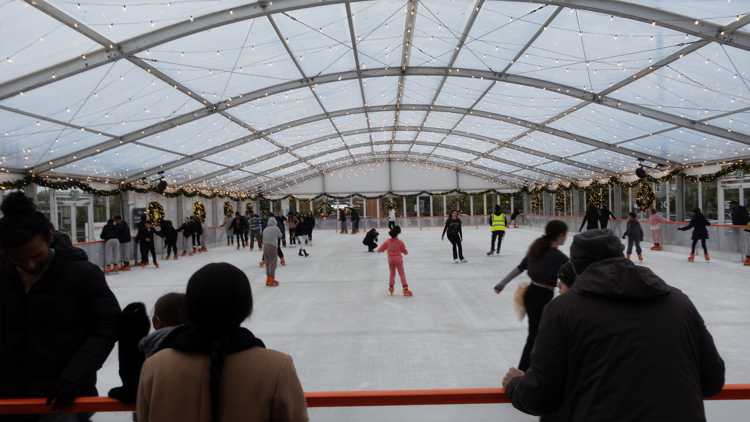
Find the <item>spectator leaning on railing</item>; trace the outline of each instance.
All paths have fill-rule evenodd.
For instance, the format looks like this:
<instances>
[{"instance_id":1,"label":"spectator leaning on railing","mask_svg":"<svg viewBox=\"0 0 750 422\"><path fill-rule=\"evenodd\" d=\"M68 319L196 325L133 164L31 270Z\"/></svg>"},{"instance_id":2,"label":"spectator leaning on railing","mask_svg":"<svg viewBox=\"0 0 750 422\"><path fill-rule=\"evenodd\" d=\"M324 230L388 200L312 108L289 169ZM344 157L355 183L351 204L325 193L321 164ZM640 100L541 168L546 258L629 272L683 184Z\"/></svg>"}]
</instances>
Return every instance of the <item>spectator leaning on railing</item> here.
<instances>
[{"instance_id":1,"label":"spectator leaning on railing","mask_svg":"<svg viewBox=\"0 0 750 422\"><path fill-rule=\"evenodd\" d=\"M730 201L730 205L732 221L732 225L746 226L750 222L750 217L747 210L744 206L740 205L737 200Z\"/></svg>"},{"instance_id":2,"label":"spectator leaning on railing","mask_svg":"<svg viewBox=\"0 0 750 422\"><path fill-rule=\"evenodd\" d=\"M591 230L574 237L571 249L571 262L578 277L568 292L554 299L545 307L535 345L531 355L531 365L526 374L512 367L502 382L514 407L530 415L540 415L542 421L560 420L593 421L706 421L703 400L719 393L724 385L725 366L697 309L683 292L668 285L647 267L637 266L622 255L623 246L619 238L609 230Z\"/></svg>"},{"instance_id":3,"label":"spectator leaning on railing","mask_svg":"<svg viewBox=\"0 0 750 422\"><path fill-rule=\"evenodd\" d=\"M47 398L56 410L71 404L76 397L97 396L96 375L117 341L120 308L117 300L109 288L101 269L89 262L83 250L57 242L52 249L53 237L48 220L36 208L32 201L19 192L6 196L1 208L3 216L0 220L0 338L0 398ZM79 415L81 420L88 420L88 415Z\"/></svg>"}]
</instances>

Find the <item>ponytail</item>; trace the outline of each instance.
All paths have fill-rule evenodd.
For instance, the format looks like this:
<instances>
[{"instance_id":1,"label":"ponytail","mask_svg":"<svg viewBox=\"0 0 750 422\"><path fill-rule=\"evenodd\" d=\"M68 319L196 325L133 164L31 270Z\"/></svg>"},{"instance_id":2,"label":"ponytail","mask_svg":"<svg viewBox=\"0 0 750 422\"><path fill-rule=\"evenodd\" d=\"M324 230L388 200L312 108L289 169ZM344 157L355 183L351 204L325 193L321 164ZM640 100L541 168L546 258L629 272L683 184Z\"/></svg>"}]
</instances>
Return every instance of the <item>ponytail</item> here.
<instances>
[{"instance_id":1,"label":"ponytail","mask_svg":"<svg viewBox=\"0 0 750 422\"><path fill-rule=\"evenodd\" d=\"M224 336L215 339L211 346L210 353L209 386L211 406L211 422L220 422L219 412L221 400L221 384L225 360L228 353L229 345L228 339Z\"/></svg>"},{"instance_id":2,"label":"ponytail","mask_svg":"<svg viewBox=\"0 0 750 422\"><path fill-rule=\"evenodd\" d=\"M545 226L545 235L535 240L528 249L527 256L533 261L538 261L552 246L552 242L558 238L562 234L567 233L568 229L567 225L563 222L559 220L552 220Z\"/></svg>"}]
</instances>

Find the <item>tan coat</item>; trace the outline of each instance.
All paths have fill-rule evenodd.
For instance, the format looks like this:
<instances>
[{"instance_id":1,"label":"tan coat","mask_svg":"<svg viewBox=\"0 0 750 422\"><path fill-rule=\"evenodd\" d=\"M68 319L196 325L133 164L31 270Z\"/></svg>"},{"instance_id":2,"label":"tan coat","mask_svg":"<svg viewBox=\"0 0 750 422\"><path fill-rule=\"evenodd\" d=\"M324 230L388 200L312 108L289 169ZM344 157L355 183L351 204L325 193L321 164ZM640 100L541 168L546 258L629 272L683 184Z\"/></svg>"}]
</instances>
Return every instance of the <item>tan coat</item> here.
<instances>
[{"instance_id":1,"label":"tan coat","mask_svg":"<svg viewBox=\"0 0 750 422\"><path fill-rule=\"evenodd\" d=\"M258 347L254 347L244 351L228 355L224 367L221 388L221 403L220 420L224 422L235 421L309 421L306 400L291 357L283 353ZM146 360L142 369L137 398L137 414L139 422L156 421L211 421L209 382L210 359L207 354L186 353L166 348Z\"/></svg>"}]
</instances>

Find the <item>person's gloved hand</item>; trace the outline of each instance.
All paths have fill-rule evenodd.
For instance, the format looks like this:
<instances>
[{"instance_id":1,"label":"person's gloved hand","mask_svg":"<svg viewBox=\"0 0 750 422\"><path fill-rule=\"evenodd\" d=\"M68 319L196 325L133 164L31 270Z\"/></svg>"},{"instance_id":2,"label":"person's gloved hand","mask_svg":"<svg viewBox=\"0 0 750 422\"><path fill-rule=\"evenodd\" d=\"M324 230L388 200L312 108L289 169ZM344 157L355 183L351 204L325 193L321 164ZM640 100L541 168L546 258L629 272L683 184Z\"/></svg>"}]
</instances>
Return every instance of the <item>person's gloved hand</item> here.
<instances>
[{"instance_id":1,"label":"person's gloved hand","mask_svg":"<svg viewBox=\"0 0 750 422\"><path fill-rule=\"evenodd\" d=\"M53 388L46 402L47 405L52 405L52 409L56 411L68 406L71 405L78 396L80 392L80 388L66 380L60 379Z\"/></svg>"}]
</instances>

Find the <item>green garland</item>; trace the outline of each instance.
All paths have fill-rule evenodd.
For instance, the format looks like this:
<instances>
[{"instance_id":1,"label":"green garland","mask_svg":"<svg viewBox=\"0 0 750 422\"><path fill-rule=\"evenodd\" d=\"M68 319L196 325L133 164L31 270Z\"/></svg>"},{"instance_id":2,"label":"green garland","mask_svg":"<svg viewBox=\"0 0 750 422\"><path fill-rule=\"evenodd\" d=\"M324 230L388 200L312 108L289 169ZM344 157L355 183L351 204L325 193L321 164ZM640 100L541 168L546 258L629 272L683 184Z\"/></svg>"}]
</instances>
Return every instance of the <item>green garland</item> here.
<instances>
[{"instance_id":1,"label":"green garland","mask_svg":"<svg viewBox=\"0 0 750 422\"><path fill-rule=\"evenodd\" d=\"M164 218L164 211L162 205L155 201L149 203L147 215L149 220L153 226L158 227Z\"/></svg>"},{"instance_id":2,"label":"green garland","mask_svg":"<svg viewBox=\"0 0 750 422\"><path fill-rule=\"evenodd\" d=\"M233 210L233 206L230 201L226 201L223 205L224 209L224 215L226 215L228 213L234 214Z\"/></svg>"},{"instance_id":3,"label":"green garland","mask_svg":"<svg viewBox=\"0 0 750 422\"><path fill-rule=\"evenodd\" d=\"M197 202L193 204L193 212L195 216L200 220L198 221L205 219L206 217L206 212L204 204L201 202Z\"/></svg>"},{"instance_id":4,"label":"green garland","mask_svg":"<svg viewBox=\"0 0 750 422\"><path fill-rule=\"evenodd\" d=\"M588 197L587 199L589 204L592 204L598 208L600 208L603 199L601 193L598 191L592 191L588 193Z\"/></svg>"},{"instance_id":5,"label":"green garland","mask_svg":"<svg viewBox=\"0 0 750 422\"><path fill-rule=\"evenodd\" d=\"M329 216L332 211L332 207L327 203L326 202L322 202L317 206L317 211L319 215L324 217Z\"/></svg>"},{"instance_id":6,"label":"green garland","mask_svg":"<svg viewBox=\"0 0 750 422\"><path fill-rule=\"evenodd\" d=\"M245 210L251 214L251 215L254 214L254 210L252 204L248 202L245 207Z\"/></svg>"},{"instance_id":7,"label":"green garland","mask_svg":"<svg viewBox=\"0 0 750 422\"><path fill-rule=\"evenodd\" d=\"M655 200L655 195L650 185L644 183L639 189L637 193L636 203L642 211L651 207Z\"/></svg>"},{"instance_id":8,"label":"green garland","mask_svg":"<svg viewBox=\"0 0 750 422\"><path fill-rule=\"evenodd\" d=\"M532 211L542 210L542 190L540 189L534 189L532 192L532 196L531 201Z\"/></svg>"},{"instance_id":9,"label":"green garland","mask_svg":"<svg viewBox=\"0 0 750 422\"><path fill-rule=\"evenodd\" d=\"M384 201L382 206L384 215L387 216L389 212L389 208L393 208L395 212L398 212L398 206L397 202L393 200L388 200L390 201Z\"/></svg>"},{"instance_id":10,"label":"green garland","mask_svg":"<svg viewBox=\"0 0 750 422\"><path fill-rule=\"evenodd\" d=\"M564 211L565 207L565 195L564 190L558 187L556 191L555 206L556 210L560 211Z\"/></svg>"},{"instance_id":11,"label":"green garland","mask_svg":"<svg viewBox=\"0 0 750 422\"><path fill-rule=\"evenodd\" d=\"M183 196L190 198L197 196L206 199L220 198L241 201L261 199L269 199L266 195L260 194L234 196L215 192L209 194L195 190L188 191L181 188L176 190L159 192L156 186L138 187L130 183L112 190L99 190L92 188L87 184L76 180L69 180L61 182L55 182L33 174L15 181L0 183L0 190L21 190L32 183L42 187L59 190L66 190L76 188L84 192L99 196L108 196L119 195L130 190L140 194L152 192L168 198ZM660 178L655 178L650 175L632 182L624 182L613 176L605 183L600 183L596 180L584 188L573 182L568 185L558 185L558 190L561 186L566 191L574 190L589 192L598 191L615 185L624 188L636 187L643 183L661 183L669 181L679 176L691 182L711 182L728 175L739 170L750 172L750 163L739 161L711 175L703 176L694 176L686 174L683 169L674 169ZM413 194L404 195L388 191L378 196L368 196L357 193L344 196L333 196L324 192L310 199L315 200L324 197L341 200L359 197L370 200L379 199L389 196L398 198L419 196L423 195L436 196L455 194L466 195L505 194L509 192L501 192L496 189L490 189L479 192L468 192L455 189L444 192L431 192L423 191ZM543 187L531 189L525 187L512 194L515 200L521 200L522 193L530 193L543 192L553 193L557 191ZM298 199L295 195L290 194L275 200Z\"/></svg>"},{"instance_id":12,"label":"green garland","mask_svg":"<svg viewBox=\"0 0 750 422\"><path fill-rule=\"evenodd\" d=\"M455 198L457 199L460 204L460 208L458 211L459 215L460 214L464 212L466 207L465 205L465 201L460 197ZM448 212L448 216L449 215L456 209L455 204L456 200L452 200L451 203L451 207Z\"/></svg>"}]
</instances>

